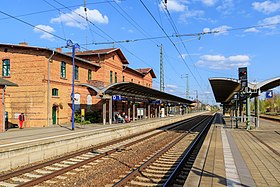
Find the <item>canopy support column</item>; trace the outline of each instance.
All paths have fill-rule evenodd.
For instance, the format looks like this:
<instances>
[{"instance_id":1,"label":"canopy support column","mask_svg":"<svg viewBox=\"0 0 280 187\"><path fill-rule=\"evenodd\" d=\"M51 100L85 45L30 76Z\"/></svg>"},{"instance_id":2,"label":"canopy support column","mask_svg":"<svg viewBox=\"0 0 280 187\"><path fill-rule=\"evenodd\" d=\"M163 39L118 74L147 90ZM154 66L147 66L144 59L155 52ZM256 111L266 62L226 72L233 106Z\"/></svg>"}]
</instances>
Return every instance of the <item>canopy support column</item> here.
<instances>
[{"instance_id":1,"label":"canopy support column","mask_svg":"<svg viewBox=\"0 0 280 187\"><path fill-rule=\"evenodd\" d=\"M251 122L250 124L251 120L250 118L251 118L250 103L250 96L247 96L246 109L247 124L247 130L250 130L251 128Z\"/></svg>"},{"instance_id":2,"label":"canopy support column","mask_svg":"<svg viewBox=\"0 0 280 187\"><path fill-rule=\"evenodd\" d=\"M135 105L134 101L132 105L133 115L133 121L135 121Z\"/></svg>"},{"instance_id":3,"label":"canopy support column","mask_svg":"<svg viewBox=\"0 0 280 187\"><path fill-rule=\"evenodd\" d=\"M109 101L109 123L111 126L112 122L112 98L110 98Z\"/></svg>"},{"instance_id":4,"label":"canopy support column","mask_svg":"<svg viewBox=\"0 0 280 187\"><path fill-rule=\"evenodd\" d=\"M103 125L107 124L106 123L106 99L101 100L103 101L102 105L103 113L102 111L103 115Z\"/></svg>"},{"instance_id":5,"label":"canopy support column","mask_svg":"<svg viewBox=\"0 0 280 187\"><path fill-rule=\"evenodd\" d=\"M255 97L255 110L256 124L255 125L257 129L259 126L259 110L260 106L259 108L259 102L260 90L258 90L258 95L259 96Z\"/></svg>"},{"instance_id":6,"label":"canopy support column","mask_svg":"<svg viewBox=\"0 0 280 187\"><path fill-rule=\"evenodd\" d=\"M127 113L128 119L130 119L131 109L131 105L129 104L131 104L129 100L128 102L128 109Z\"/></svg>"},{"instance_id":7,"label":"canopy support column","mask_svg":"<svg viewBox=\"0 0 280 187\"><path fill-rule=\"evenodd\" d=\"M143 115L143 119L146 119L147 111L147 106L145 102L144 104L144 108Z\"/></svg>"},{"instance_id":8,"label":"canopy support column","mask_svg":"<svg viewBox=\"0 0 280 187\"><path fill-rule=\"evenodd\" d=\"M152 105L148 104L148 119L150 119L151 115L151 106Z\"/></svg>"}]
</instances>

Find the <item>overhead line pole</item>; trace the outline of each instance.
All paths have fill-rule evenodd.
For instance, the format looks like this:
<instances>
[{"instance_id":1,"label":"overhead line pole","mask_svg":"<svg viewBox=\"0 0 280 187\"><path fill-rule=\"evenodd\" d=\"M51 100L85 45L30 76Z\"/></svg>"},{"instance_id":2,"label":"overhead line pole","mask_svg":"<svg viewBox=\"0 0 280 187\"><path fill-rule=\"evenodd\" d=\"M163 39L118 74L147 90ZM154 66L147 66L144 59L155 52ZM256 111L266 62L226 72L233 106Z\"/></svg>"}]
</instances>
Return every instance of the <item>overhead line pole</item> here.
<instances>
[{"instance_id":1,"label":"overhead line pole","mask_svg":"<svg viewBox=\"0 0 280 187\"><path fill-rule=\"evenodd\" d=\"M189 93L189 84L188 75L187 73L184 77L182 74L181 78L186 78L186 99L188 99Z\"/></svg>"},{"instance_id":2,"label":"overhead line pole","mask_svg":"<svg viewBox=\"0 0 280 187\"><path fill-rule=\"evenodd\" d=\"M159 47L160 47L160 91L164 92L164 73L163 58L163 48L161 43Z\"/></svg>"}]
</instances>

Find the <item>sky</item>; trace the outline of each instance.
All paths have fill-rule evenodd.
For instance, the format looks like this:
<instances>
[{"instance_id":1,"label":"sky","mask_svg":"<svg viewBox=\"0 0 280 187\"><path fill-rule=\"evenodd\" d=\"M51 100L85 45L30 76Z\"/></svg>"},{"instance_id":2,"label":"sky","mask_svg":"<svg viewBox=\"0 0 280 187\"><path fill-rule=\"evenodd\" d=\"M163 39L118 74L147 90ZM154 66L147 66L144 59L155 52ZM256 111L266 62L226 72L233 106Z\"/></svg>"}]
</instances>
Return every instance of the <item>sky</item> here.
<instances>
[{"instance_id":1,"label":"sky","mask_svg":"<svg viewBox=\"0 0 280 187\"><path fill-rule=\"evenodd\" d=\"M115 47L120 48L128 60L130 68L153 68L157 77L153 82L153 88L160 89L160 45L163 45L164 83L164 91L180 97L186 97L186 87L188 79L189 92L188 99L195 99L196 95L203 103L216 104L208 78L217 77L238 78L238 67L248 67L248 77L250 82L260 82L272 78L280 76L280 53L279 49L280 39L280 0L263 1L257 0L158 0L9 0L1 3L0 12L0 22L2 26L0 32L0 43L6 43L17 44L21 42L26 42L31 46L47 47L53 49L67 45L65 40L70 39L81 46L81 51ZM274 92L280 92L279 86ZM70 49L62 49L67 53Z\"/></svg>"}]
</instances>

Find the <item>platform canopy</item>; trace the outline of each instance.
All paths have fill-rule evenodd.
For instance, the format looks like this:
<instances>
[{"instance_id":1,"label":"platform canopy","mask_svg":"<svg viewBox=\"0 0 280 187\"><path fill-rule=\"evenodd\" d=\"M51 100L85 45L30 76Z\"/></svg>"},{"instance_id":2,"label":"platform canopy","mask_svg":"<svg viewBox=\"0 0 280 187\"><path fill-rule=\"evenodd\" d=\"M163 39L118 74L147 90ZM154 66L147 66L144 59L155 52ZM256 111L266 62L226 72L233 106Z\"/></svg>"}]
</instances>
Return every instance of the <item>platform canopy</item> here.
<instances>
[{"instance_id":1,"label":"platform canopy","mask_svg":"<svg viewBox=\"0 0 280 187\"><path fill-rule=\"evenodd\" d=\"M216 102L225 103L229 103L234 94L241 90L241 86L239 80L230 78L209 78L210 83L216 100Z\"/></svg>"},{"instance_id":2,"label":"platform canopy","mask_svg":"<svg viewBox=\"0 0 280 187\"><path fill-rule=\"evenodd\" d=\"M141 99L152 100L159 100L157 99L167 102L173 103L190 104L194 102L174 95L159 91L155 89L150 88L137 84L130 82L121 82L119 83L115 83L101 89L94 87L94 90L100 95L111 95L109 96L116 95L120 95L123 97L133 97ZM84 84L80 84L81 86L85 86L93 89L93 86L91 85Z\"/></svg>"},{"instance_id":3,"label":"platform canopy","mask_svg":"<svg viewBox=\"0 0 280 187\"><path fill-rule=\"evenodd\" d=\"M240 80L231 78L209 78L210 83L217 103L218 102L219 102L223 104L230 103L230 102L233 97L233 95L241 90L241 85ZM252 82L248 82L248 86L252 91L251 98L258 96L258 89L260 92L264 92L274 88L278 86L280 86L280 77L276 77L258 83Z\"/></svg>"},{"instance_id":4,"label":"platform canopy","mask_svg":"<svg viewBox=\"0 0 280 187\"><path fill-rule=\"evenodd\" d=\"M18 85L12 82L7 80L0 77L0 86L18 86Z\"/></svg>"}]
</instances>

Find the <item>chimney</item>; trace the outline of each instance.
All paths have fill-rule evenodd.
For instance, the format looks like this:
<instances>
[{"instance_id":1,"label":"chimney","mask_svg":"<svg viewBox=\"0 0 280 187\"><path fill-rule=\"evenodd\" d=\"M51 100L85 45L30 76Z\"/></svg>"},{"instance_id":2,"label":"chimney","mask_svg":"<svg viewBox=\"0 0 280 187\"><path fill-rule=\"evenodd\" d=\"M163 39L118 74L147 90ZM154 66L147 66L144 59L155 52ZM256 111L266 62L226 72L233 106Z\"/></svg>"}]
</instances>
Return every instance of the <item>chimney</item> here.
<instances>
[{"instance_id":1,"label":"chimney","mask_svg":"<svg viewBox=\"0 0 280 187\"><path fill-rule=\"evenodd\" d=\"M28 46L28 43L26 42L20 42L19 45L24 46Z\"/></svg>"},{"instance_id":2,"label":"chimney","mask_svg":"<svg viewBox=\"0 0 280 187\"><path fill-rule=\"evenodd\" d=\"M56 48L56 51L62 53L62 48Z\"/></svg>"}]
</instances>

